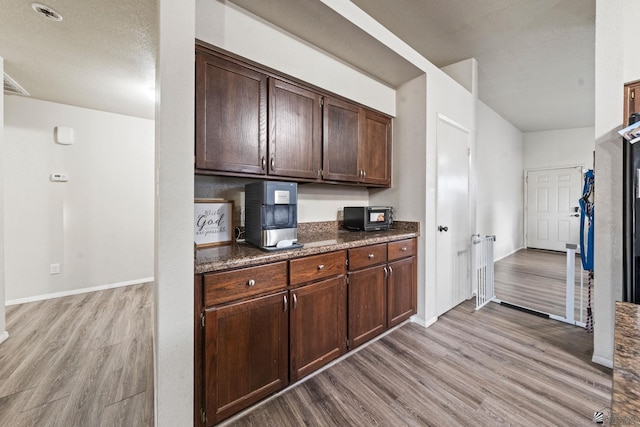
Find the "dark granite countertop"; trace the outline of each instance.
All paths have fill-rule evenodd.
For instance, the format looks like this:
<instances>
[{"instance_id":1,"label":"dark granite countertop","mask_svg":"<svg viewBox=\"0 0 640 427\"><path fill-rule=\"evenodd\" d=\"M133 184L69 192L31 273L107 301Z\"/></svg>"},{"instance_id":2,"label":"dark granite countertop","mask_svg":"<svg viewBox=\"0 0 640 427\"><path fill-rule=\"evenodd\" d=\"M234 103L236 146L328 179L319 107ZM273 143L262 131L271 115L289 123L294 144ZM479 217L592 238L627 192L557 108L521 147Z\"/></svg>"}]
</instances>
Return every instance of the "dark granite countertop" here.
<instances>
[{"instance_id":1,"label":"dark granite countertop","mask_svg":"<svg viewBox=\"0 0 640 427\"><path fill-rule=\"evenodd\" d=\"M612 419L620 421L628 420L636 421L630 424L640 423L640 305L616 301L613 381L612 402Z\"/></svg>"},{"instance_id":2,"label":"dark granite countertop","mask_svg":"<svg viewBox=\"0 0 640 427\"><path fill-rule=\"evenodd\" d=\"M238 242L229 245L197 249L195 253L195 274L210 272L255 265L340 250L415 237L419 236L419 223L395 221L391 230L376 232L366 232L350 231L340 228L339 222L333 221L328 222L302 223L298 224L298 242L305 246L301 248L271 252L264 251L248 243Z\"/></svg>"}]
</instances>

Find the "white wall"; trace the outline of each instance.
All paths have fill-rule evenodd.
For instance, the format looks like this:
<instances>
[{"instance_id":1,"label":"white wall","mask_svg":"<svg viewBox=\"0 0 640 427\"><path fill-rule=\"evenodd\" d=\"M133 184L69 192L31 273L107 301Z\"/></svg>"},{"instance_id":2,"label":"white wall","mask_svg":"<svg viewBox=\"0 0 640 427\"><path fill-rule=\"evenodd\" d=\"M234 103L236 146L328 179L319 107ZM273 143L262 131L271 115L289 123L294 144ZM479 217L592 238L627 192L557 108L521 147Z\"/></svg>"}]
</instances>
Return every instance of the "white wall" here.
<instances>
[{"instance_id":1,"label":"white wall","mask_svg":"<svg viewBox=\"0 0 640 427\"><path fill-rule=\"evenodd\" d=\"M194 111L195 85L194 76L195 0L158 0L159 34L156 73L156 91L161 95L156 98L156 194L155 250L154 325L154 372L155 426L193 426L194 400L194 358L194 283L193 224L194 176Z\"/></svg>"},{"instance_id":2,"label":"white wall","mask_svg":"<svg viewBox=\"0 0 640 427\"><path fill-rule=\"evenodd\" d=\"M266 66L300 79L304 81L391 115L395 115L395 91L342 62L297 39L230 3L207 0L196 0L196 38Z\"/></svg>"},{"instance_id":3,"label":"white wall","mask_svg":"<svg viewBox=\"0 0 640 427\"><path fill-rule=\"evenodd\" d=\"M4 218L4 196L5 182L4 177L5 163L4 122L4 94L0 98L0 186L0 343L8 338L8 334L6 330L5 307L5 241L4 237L6 228ZM4 60L0 55L0 75L3 75Z\"/></svg>"},{"instance_id":4,"label":"white wall","mask_svg":"<svg viewBox=\"0 0 640 427\"><path fill-rule=\"evenodd\" d=\"M524 212L523 193L523 134L516 128L482 102L478 102L476 168L477 166L477 210L476 229L478 233L497 236L494 248L494 256L496 260L504 257L523 247L523 216Z\"/></svg>"},{"instance_id":5,"label":"white wall","mask_svg":"<svg viewBox=\"0 0 640 427\"><path fill-rule=\"evenodd\" d=\"M634 0L596 0L596 92L595 131L596 149L595 172L595 213L594 273L595 277L594 292L594 361L612 367L614 332L614 302L622 298L622 173L622 141L616 131L623 126L623 86L626 81L640 79L640 65L635 57L637 50L635 38L624 37L637 32L636 24L640 19L640 12Z\"/></svg>"},{"instance_id":6,"label":"white wall","mask_svg":"<svg viewBox=\"0 0 640 427\"><path fill-rule=\"evenodd\" d=\"M591 127L533 132L524 132L524 169L529 170L554 167L563 167L580 165L587 169L592 169L595 146L595 127Z\"/></svg>"},{"instance_id":7,"label":"white wall","mask_svg":"<svg viewBox=\"0 0 640 427\"><path fill-rule=\"evenodd\" d=\"M369 192L366 188L358 187L322 184L299 184L298 189L298 223L322 221L333 221L342 219L342 211L344 206L369 205ZM236 225L242 225L240 219L241 207L245 206L244 195L244 188L245 184L256 181L256 179L235 178L218 176L209 176L197 175L195 179L195 198L221 198L235 201L236 215Z\"/></svg>"},{"instance_id":8,"label":"white wall","mask_svg":"<svg viewBox=\"0 0 640 427\"><path fill-rule=\"evenodd\" d=\"M398 115L393 121L393 137L392 156L393 160L392 177L393 188L386 190L371 190L371 205L392 205L395 209L394 215L396 220L419 221L422 229L425 225L426 187L426 120L427 114L426 105L427 101L426 90L427 80L425 74L406 83L397 89L397 111ZM418 299L417 316L422 324L426 323L425 271L426 257L421 255L418 258ZM425 239L423 231L418 239L418 254L425 254Z\"/></svg>"},{"instance_id":9,"label":"white wall","mask_svg":"<svg viewBox=\"0 0 640 427\"><path fill-rule=\"evenodd\" d=\"M84 289L147 281L153 276L153 183L154 121L16 96L6 96L5 101L5 219L7 226L5 232L6 257L5 286L6 299L10 303L17 303L49 296L63 295ZM75 141L72 146L54 143L54 129L57 125L74 128ZM50 182L49 175L55 172L68 173L69 182ZM60 274L50 275L50 266L53 262L60 264Z\"/></svg>"}]
</instances>

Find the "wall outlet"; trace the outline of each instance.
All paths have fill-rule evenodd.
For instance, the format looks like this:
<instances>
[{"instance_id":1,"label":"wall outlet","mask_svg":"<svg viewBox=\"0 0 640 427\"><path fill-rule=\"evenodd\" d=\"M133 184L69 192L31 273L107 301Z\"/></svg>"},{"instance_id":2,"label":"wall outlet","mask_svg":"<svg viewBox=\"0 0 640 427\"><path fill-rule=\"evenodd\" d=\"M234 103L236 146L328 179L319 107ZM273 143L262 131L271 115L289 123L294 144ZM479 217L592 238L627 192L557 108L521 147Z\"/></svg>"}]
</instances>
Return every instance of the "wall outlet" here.
<instances>
[{"instance_id":1,"label":"wall outlet","mask_svg":"<svg viewBox=\"0 0 640 427\"><path fill-rule=\"evenodd\" d=\"M59 274L60 272L60 264L55 263L50 265L50 274Z\"/></svg>"}]
</instances>

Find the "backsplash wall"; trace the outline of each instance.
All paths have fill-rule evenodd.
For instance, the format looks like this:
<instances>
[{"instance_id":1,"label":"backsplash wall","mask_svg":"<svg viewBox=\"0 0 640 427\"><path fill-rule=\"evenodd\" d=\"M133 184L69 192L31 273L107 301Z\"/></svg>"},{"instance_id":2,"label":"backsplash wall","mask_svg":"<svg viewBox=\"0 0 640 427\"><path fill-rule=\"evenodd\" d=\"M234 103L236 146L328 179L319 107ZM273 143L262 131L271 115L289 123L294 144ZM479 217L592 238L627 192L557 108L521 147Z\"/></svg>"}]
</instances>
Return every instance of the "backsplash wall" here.
<instances>
[{"instance_id":1,"label":"backsplash wall","mask_svg":"<svg viewBox=\"0 0 640 427\"><path fill-rule=\"evenodd\" d=\"M298 184L298 223L306 222L333 221L342 219L342 210L344 206L363 205L369 205L369 192L366 188L337 185L306 183L308 184ZM195 198L221 198L235 201L236 213L236 225L244 225L241 221L245 203L244 198L244 188L245 184L257 181L253 179L216 176L195 175Z\"/></svg>"}]
</instances>

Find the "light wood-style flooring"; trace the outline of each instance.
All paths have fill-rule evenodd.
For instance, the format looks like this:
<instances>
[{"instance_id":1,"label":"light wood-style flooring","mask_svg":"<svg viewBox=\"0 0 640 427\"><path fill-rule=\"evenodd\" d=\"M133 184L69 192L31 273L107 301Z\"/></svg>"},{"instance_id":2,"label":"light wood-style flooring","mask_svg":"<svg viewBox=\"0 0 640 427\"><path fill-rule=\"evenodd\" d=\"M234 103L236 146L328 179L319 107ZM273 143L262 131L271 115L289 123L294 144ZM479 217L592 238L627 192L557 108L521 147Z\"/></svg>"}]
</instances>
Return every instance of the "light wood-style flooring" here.
<instances>
[{"instance_id":1,"label":"light wood-style flooring","mask_svg":"<svg viewBox=\"0 0 640 427\"><path fill-rule=\"evenodd\" d=\"M536 249L521 249L515 253L496 262L494 266L495 278L495 293L497 298L506 302L561 317L565 317L566 296L566 254L561 252L548 251ZM588 276L587 272L582 273L580 255L576 256L575 279L574 319L586 323L586 313L588 286ZM582 321L580 315L580 299L581 292L583 296ZM581 274L583 274L583 287L581 291L580 283Z\"/></svg>"},{"instance_id":2,"label":"light wood-style flooring","mask_svg":"<svg viewBox=\"0 0 640 427\"><path fill-rule=\"evenodd\" d=\"M308 380L295 386L229 423L235 426L401 426L590 425L593 412L610 406L611 371L590 363L592 337L580 328L510 309L493 303L475 313L472 301L467 301L444 315L428 329L409 323ZM152 309L151 285L146 284L8 307L7 322L10 338L0 345L0 426L153 426Z\"/></svg>"},{"instance_id":3,"label":"light wood-style flooring","mask_svg":"<svg viewBox=\"0 0 640 427\"><path fill-rule=\"evenodd\" d=\"M153 426L153 365L151 284L144 284L6 307L8 339L0 345L0 426Z\"/></svg>"},{"instance_id":4,"label":"light wood-style flooring","mask_svg":"<svg viewBox=\"0 0 640 427\"><path fill-rule=\"evenodd\" d=\"M411 323L405 325L346 359L245 414L226 423L232 426L517 426L592 426L593 412L610 407L611 383L611 370L591 363L592 337L578 327L536 316L492 303L476 312L472 301L466 301L441 317L435 324L426 329Z\"/></svg>"}]
</instances>

